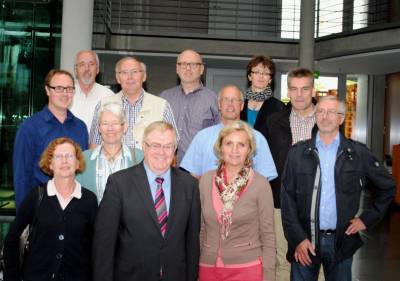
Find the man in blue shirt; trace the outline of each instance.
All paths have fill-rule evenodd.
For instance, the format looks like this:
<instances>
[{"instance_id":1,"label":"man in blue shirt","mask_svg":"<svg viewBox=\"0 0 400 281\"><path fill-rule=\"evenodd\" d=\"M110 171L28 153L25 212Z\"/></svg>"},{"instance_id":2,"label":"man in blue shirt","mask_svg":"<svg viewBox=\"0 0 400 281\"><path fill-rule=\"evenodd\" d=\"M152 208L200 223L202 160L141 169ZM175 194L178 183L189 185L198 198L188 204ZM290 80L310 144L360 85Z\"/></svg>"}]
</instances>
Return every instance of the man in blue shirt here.
<instances>
[{"instance_id":1,"label":"man in blue shirt","mask_svg":"<svg viewBox=\"0 0 400 281\"><path fill-rule=\"evenodd\" d=\"M220 90L218 98L218 104L220 112L220 123L202 130L198 132L190 144L182 161L180 167L188 171L194 176L199 177L208 171L217 168L217 159L214 153L213 148L221 128L236 120L240 120L240 114L244 104L243 95L238 87L233 85L227 85ZM253 169L264 176L270 181L277 177L277 173L268 144L264 137L258 131L253 130L256 142L256 152L253 158Z\"/></svg>"},{"instance_id":2,"label":"man in blue shirt","mask_svg":"<svg viewBox=\"0 0 400 281\"><path fill-rule=\"evenodd\" d=\"M73 76L69 72L62 70L51 70L47 75L45 79L45 90L48 97L48 104L41 110L23 122L18 129L14 145L13 158L13 173L15 197L16 205L17 209L25 197L31 190L39 185L48 181L49 176L41 171L38 164L41 154L50 142L55 139L61 137L69 137L78 143L84 151L88 148L88 132L85 124L79 119L74 116L68 109L71 103L75 88Z\"/></svg>"},{"instance_id":3,"label":"man in blue shirt","mask_svg":"<svg viewBox=\"0 0 400 281\"><path fill-rule=\"evenodd\" d=\"M299 142L290 149L282 178L281 199L281 209L284 233L288 243L287 259L291 262L291 281L317 280L321 265L323 265L325 280L352 281L351 267L353 255L362 244L359 232L371 228L382 219L394 196L395 188L395 181L379 163L365 145L348 139L339 132L339 126L344 122L345 105L332 95L319 100L315 112L318 133L309 140ZM375 190L371 205L359 213L361 193L366 184L367 179L371 181Z\"/></svg>"}]
</instances>

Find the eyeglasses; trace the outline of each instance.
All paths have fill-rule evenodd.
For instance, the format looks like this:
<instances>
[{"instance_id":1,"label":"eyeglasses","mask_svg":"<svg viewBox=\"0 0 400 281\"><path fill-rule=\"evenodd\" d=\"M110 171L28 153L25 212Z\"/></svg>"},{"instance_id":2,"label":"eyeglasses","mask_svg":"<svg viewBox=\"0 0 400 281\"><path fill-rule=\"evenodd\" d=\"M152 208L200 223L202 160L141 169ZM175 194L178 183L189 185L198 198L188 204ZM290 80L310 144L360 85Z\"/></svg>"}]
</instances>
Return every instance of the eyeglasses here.
<instances>
[{"instance_id":1,"label":"eyeglasses","mask_svg":"<svg viewBox=\"0 0 400 281\"><path fill-rule=\"evenodd\" d=\"M128 70L118 71L117 73L122 76L127 77L131 75L134 76L139 74L140 73L144 72L143 70L139 70L135 69L133 70Z\"/></svg>"},{"instance_id":2,"label":"eyeglasses","mask_svg":"<svg viewBox=\"0 0 400 281\"><path fill-rule=\"evenodd\" d=\"M174 151L176 149L176 145L171 143L172 144L167 144L163 145L159 143L151 143L143 142L147 145L146 146L153 150L157 150L158 151L162 149L167 151L170 152Z\"/></svg>"},{"instance_id":3,"label":"eyeglasses","mask_svg":"<svg viewBox=\"0 0 400 281\"><path fill-rule=\"evenodd\" d=\"M54 154L53 158L57 161L61 161L65 159L65 160L70 161L75 159L76 157L76 155L71 153L66 153L68 154Z\"/></svg>"},{"instance_id":4,"label":"eyeglasses","mask_svg":"<svg viewBox=\"0 0 400 281\"><path fill-rule=\"evenodd\" d=\"M185 69L189 66L192 69L196 69L202 65L203 65L203 63L197 62L178 62L177 65L181 68Z\"/></svg>"},{"instance_id":5,"label":"eyeglasses","mask_svg":"<svg viewBox=\"0 0 400 281\"><path fill-rule=\"evenodd\" d=\"M62 86L52 86L48 85L48 87L52 89L57 93L65 93L63 92L69 93L73 93L75 91L75 87L71 86L64 87Z\"/></svg>"},{"instance_id":6,"label":"eyeglasses","mask_svg":"<svg viewBox=\"0 0 400 281\"><path fill-rule=\"evenodd\" d=\"M113 128L118 127L123 125L123 123L109 123L103 122L105 123L100 123L98 124L102 127L108 127L106 128L111 127Z\"/></svg>"},{"instance_id":7,"label":"eyeglasses","mask_svg":"<svg viewBox=\"0 0 400 281\"><path fill-rule=\"evenodd\" d=\"M337 115L344 115L344 113L336 111L337 110L331 110L317 109L315 112L316 115L322 117L320 116L325 116L325 115L330 118L332 118L336 116Z\"/></svg>"},{"instance_id":8,"label":"eyeglasses","mask_svg":"<svg viewBox=\"0 0 400 281\"><path fill-rule=\"evenodd\" d=\"M243 99L237 98L230 98L224 97L220 99L222 102L227 103L236 103L236 104L244 102L241 100Z\"/></svg>"},{"instance_id":9,"label":"eyeglasses","mask_svg":"<svg viewBox=\"0 0 400 281\"><path fill-rule=\"evenodd\" d=\"M259 76L269 76L272 74L268 72L255 71L251 71L252 74Z\"/></svg>"}]
</instances>

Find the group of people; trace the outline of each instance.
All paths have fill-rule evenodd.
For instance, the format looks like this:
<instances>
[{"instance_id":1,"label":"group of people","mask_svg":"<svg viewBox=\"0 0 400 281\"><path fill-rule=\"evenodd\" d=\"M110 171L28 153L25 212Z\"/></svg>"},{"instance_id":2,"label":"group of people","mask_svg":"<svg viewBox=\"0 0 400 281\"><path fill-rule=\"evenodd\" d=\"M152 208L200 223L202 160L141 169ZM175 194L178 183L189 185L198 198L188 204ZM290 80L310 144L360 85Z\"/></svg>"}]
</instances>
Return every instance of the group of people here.
<instances>
[{"instance_id":1,"label":"group of people","mask_svg":"<svg viewBox=\"0 0 400 281\"><path fill-rule=\"evenodd\" d=\"M154 96L143 89L147 74L146 65L137 58L126 56L116 63L115 76L122 89L117 95L94 81L99 71L99 59L94 51L81 51L76 55L75 76L64 70L51 70L45 80L45 90L50 102L42 110L26 120L18 129L14 147L14 181L17 210L16 218L4 242L5 280L99 280L232 281L237 280L260 281L302 281L317 280L322 266L326 281L351 280L352 256L361 245L360 231L368 230L382 219L394 195L395 185L393 179L364 145L348 139L339 130L344 120L345 104L333 96L315 99L313 72L304 68L293 69L288 75L288 105L273 97L274 62L266 56L253 56L247 67L248 88L244 94L236 85L226 85L217 94L203 86L201 79L205 67L200 54L192 50L185 50L177 56L176 71L181 84ZM371 207L359 210L361 193L370 180L375 191ZM19 252L20 236L28 224L32 230L28 238L30 246L21 262Z\"/></svg>"}]
</instances>

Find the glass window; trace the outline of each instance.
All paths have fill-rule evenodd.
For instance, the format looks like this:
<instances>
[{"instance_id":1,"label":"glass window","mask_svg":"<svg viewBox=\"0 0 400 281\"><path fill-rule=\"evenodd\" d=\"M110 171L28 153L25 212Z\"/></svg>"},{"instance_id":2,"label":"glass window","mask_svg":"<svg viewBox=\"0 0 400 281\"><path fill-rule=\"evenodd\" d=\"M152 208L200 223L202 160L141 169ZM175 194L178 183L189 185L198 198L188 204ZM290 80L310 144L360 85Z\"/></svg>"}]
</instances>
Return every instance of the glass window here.
<instances>
[{"instance_id":1,"label":"glass window","mask_svg":"<svg viewBox=\"0 0 400 281\"><path fill-rule=\"evenodd\" d=\"M367 27L368 23L368 0L354 0L353 15L353 30L362 28Z\"/></svg>"},{"instance_id":2,"label":"glass window","mask_svg":"<svg viewBox=\"0 0 400 281\"><path fill-rule=\"evenodd\" d=\"M0 11L0 153L1 157L0 166L0 215L6 215L15 213L13 190L12 161L13 144L18 125L34 113L41 109L48 101L44 91L43 82L45 76L50 69L55 67L55 55L57 51L55 47L59 45L61 28L61 14L62 10L60 1L45 1L41 2L35 1L3 1ZM0 234L4 235L5 231L0 221Z\"/></svg>"}]
</instances>

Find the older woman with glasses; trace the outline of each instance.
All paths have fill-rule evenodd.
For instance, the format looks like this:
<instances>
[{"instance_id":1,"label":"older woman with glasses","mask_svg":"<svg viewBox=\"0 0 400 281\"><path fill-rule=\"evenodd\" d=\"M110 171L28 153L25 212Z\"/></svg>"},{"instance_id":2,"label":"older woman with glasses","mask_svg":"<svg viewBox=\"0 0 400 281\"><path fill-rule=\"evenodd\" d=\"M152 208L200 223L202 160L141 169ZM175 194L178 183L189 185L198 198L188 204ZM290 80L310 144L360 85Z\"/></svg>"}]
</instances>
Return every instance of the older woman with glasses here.
<instances>
[{"instance_id":1,"label":"older woman with glasses","mask_svg":"<svg viewBox=\"0 0 400 281\"><path fill-rule=\"evenodd\" d=\"M273 97L273 94L271 84L273 83L275 71L275 65L271 58L260 55L258 56L254 56L247 65L247 75L249 87L245 94L245 100L244 107L241 113L241 120L246 121L257 130L263 133L267 118L273 113L282 110L285 106L283 102Z\"/></svg>"},{"instance_id":2,"label":"older woman with glasses","mask_svg":"<svg viewBox=\"0 0 400 281\"><path fill-rule=\"evenodd\" d=\"M92 150L85 150L84 155L87 165L86 170L81 174L77 176L77 180L84 186L96 194L99 204L102 199L103 195L108 178L111 174L139 163L143 158L143 154L141 150L137 149L131 149L122 143L123 136L126 132L128 126L123 108L119 103L111 102L102 105L98 113L98 129L103 143Z\"/></svg>"},{"instance_id":3,"label":"older woman with glasses","mask_svg":"<svg viewBox=\"0 0 400 281\"><path fill-rule=\"evenodd\" d=\"M75 174L85 169L85 162L79 145L69 138L63 137L51 142L42 154L39 165L44 172L53 177L46 184L33 189L24 199L18 211L15 219L5 240L4 253L5 265L4 280L13 281L22 280L27 281L60 280L91 281L91 249L93 229L97 208L96 195L82 187L75 179ZM22 266L20 262L19 251L20 237L24 230L30 224L31 232L28 238L30 248L25 252Z\"/></svg>"},{"instance_id":4,"label":"older woman with glasses","mask_svg":"<svg viewBox=\"0 0 400 281\"><path fill-rule=\"evenodd\" d=\"M262 176L253 170L251 159L256 149L254 137L250 128L244 121L235 121L231 124L226 126L221 130L214 147L219 163L217 170L209 171L200 178L200 192L202 215L201 220L200 243L201 251L199 277L199 281L224 281L243 280L250 281L275 280L275 242L272 195L271 188L266 178Z\"/></svg>"}]
</instances>

